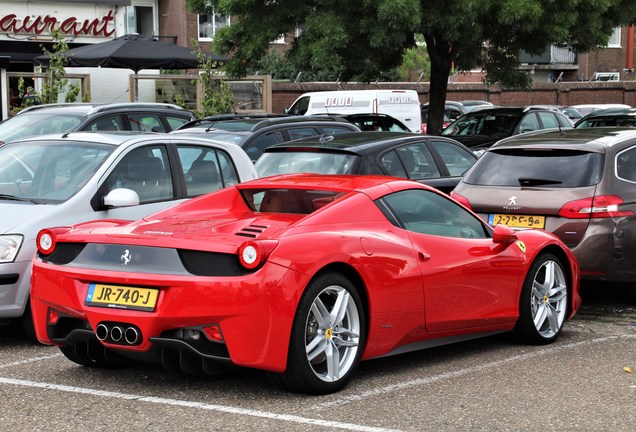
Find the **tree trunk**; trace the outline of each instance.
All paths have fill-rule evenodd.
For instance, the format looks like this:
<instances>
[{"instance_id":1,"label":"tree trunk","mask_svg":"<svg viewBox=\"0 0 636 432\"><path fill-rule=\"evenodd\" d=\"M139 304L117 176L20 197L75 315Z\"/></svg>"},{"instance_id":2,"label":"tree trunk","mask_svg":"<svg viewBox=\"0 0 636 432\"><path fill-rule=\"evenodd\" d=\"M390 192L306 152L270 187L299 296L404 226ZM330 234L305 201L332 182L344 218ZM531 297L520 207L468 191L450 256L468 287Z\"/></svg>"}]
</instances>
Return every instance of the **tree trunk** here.
<instances>
[{"instance_id":1,"label":"tree trunk","mask_svg":"<svg viewBox=\"0 0 636 432\"><path fill-rule=\"evenodd\" d=\"M430 92L429 95L429 107L427 123L427 133L433 135L440 135L443 126L444 112L447 90L447 85L452 65L452 50L448 43L443 42L439 42L439 39L429 35L425 35L425 39L427 43L427 48L431 62Z\"/></svg>"}]
</instances>

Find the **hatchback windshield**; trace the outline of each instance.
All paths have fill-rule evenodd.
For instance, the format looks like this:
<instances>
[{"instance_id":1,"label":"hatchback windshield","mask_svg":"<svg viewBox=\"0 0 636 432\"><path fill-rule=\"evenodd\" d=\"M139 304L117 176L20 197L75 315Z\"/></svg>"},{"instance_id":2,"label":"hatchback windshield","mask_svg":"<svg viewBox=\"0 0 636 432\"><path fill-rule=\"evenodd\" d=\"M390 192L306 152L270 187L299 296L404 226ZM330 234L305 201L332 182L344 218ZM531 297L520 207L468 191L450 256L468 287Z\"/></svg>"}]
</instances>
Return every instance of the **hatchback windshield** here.
<instances>
[{"instance_id":1,"label":"hatchback windshield","mask_svg":"<svg viewBox=\"0 0 636 432\"><path fill-rule=\"evenodd\" d=\"M353 154L321 152L298 152L266 152L258 159L255 165L258 173L262 177L279 174L308 172L322 174L351 174L352 167L357 156Z\"/></svg>"},{"instance_id":2,"label":"hatchback windshield","mask_svg":"<svg viewBox=\"0 0 636 432\"><path fill-rule=\"evenodd\" d=\"M0 124L0 142L4 143L23 138L47 134L62 133L70 132L76 129L84 117L79 115L72 115L57 113L52 114L36 113L23 113L1 123Z\"/></svg>"},{"instance_id":3,"label":"hatchback windshield","mask_svg":"<svg viewBox=\"0 0 636 432\"><path fill-rule=\"evenodd\" d=\"M578 151L561 150L527 151L487 151L462 180L468 184L494 186L544 186L552 188L578 187L594 185L600 181L602 174L603 154Z\"/></svg>"},{"instance_id":4,"label":"hatchback windshield","mask_svg":"<svg viewBox=\"0 0 636 432\"><path fill-rule=\"evenodd\" d=\"M43 141L35 143L22 143L14 145L10 144L0 147L0 200L31 201L37 203L53 203L65 201L74 195L89 179L115 147L106 145L67 142L63 144Z\"/></svg>"}]
</instances>

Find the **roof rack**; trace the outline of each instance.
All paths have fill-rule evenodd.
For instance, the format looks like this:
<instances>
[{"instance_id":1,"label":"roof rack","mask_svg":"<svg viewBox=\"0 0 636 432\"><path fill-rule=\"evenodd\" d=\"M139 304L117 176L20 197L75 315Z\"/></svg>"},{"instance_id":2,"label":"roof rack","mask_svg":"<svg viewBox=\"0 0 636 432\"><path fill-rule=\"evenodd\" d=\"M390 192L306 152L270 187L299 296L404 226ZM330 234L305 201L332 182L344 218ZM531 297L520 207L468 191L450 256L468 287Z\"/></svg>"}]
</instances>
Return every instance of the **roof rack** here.
<instances>
[{"instance_id":1,"label":"roof rack","mask_svg":"<svg viewBox=\"0 0 636 432\"><path fill-rule=\"evenodd\" d=\"M142 102L123 102L121 103L116 103L98 106L91 110L88 114L92 114L97 112L101 112L118 109L123 107L140 108L154 108L152 109L160 108L173 109L178 110L185 111L183 108L175 104L164 103Z\"/></svg>"},{"instance_id":2,"label":"roof rack","mask_svg":"<svg viewBox=\"0 0 636 432\"><path fill-rule=\"evenodd\" d=\"M64 107L68 106L72 106L81 107L81 106L88 107L94 107L98 105L93 103L53 103L51 104L45 104L33 105L25 108L19 111L16 115L22 114L22 113L34 111L46 108Z\"/></svg>"}]
</instances>

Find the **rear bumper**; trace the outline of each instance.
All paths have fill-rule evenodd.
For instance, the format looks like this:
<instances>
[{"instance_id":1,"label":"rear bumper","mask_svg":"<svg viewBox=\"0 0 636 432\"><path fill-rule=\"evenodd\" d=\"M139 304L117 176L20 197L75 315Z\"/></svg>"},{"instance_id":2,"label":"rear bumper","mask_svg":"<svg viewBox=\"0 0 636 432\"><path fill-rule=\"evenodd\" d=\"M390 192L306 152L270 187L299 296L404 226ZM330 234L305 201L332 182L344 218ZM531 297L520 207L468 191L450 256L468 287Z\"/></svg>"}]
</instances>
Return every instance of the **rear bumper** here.
<instances>
[{"instance_id":1,"label":"rear bumper","mask_svg":"<svg viewBox=\"0 0 636 432\"><path fill-rule=\"evenodd\" d=\"M106 271L93 271L89 277L84 270L53 265L34 260L31 303L37 337L43 343L71 347L81 344L99 344L124 356L155 363L175 363L174 358L186 358L183 370L191 370L190 364L226 363L281 372L285 370L290 333L297 302L301 294L295 290L308 282L303 275L272 263L267 263L255 273L238 277L207 277L146 274ZM91 306L84 304L88 287L93 281L115 285L152 287L160 290L156 308L152 312ZM133 328L140 333L139 340L132 344L106 338L99 341L95 332L100 324L110 327ZM210 341L202 330L217 324L222 335L222 341ZM52 324L48 318L49 309L54 309L60 318Z\"/></svg>"}]
</instances>

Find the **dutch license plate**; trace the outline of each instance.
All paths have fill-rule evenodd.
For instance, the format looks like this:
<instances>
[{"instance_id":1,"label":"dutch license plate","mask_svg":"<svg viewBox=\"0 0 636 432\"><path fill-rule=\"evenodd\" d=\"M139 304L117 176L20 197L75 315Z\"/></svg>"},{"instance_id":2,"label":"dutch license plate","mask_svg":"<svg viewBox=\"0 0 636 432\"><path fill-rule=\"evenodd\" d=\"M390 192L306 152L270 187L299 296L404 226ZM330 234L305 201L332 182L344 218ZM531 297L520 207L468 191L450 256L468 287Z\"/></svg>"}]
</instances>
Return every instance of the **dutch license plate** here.
<instances>
[{"instance_id":1,"label":"dutch license plate","mask_svg":"<svg viewBox=\"0 0 636 432\"><path fill-rule=\"evenodd\" d=\"M153 311L156 305L159 291L158 289L145 288L102 284L90 284L85 301L86 305L127 309L146 311Z\"/></svg>"},{"instance_id":2,"label":"dutch license plate","mask_svg":"<svg viewBox=\"0 0 636 432\"><path fill-rule=\"evenodd\" d=\"M536 228L543 229L545 225L545 216L522 215L494 214L489 214L489 225L494 226L500 224L516 228Z\"/></svg>"}]
</instances>

